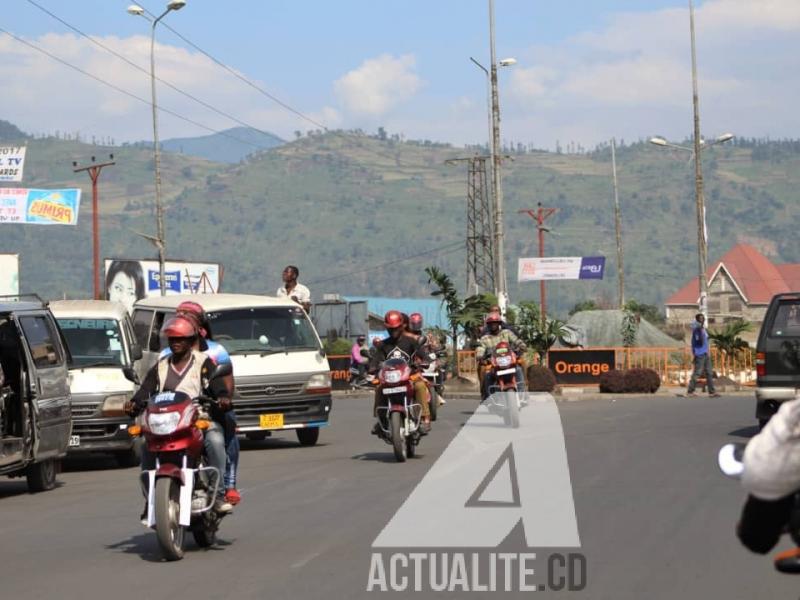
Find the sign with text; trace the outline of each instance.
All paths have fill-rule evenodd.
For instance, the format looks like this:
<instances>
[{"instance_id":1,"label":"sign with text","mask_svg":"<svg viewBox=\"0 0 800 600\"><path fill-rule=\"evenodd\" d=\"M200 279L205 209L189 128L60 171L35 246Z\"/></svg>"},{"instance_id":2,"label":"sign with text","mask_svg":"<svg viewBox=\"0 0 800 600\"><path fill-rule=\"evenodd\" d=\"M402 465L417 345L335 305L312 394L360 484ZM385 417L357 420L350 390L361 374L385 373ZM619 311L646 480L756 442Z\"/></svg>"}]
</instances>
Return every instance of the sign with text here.
<instances>
[{"instance_id":1,"label":"sign with text","mask_svg":"<svg viewBox=\"0 0 800 600\"><path fill-rule=\"evenodd\" d=\"M54 224L67 225L73 225L77 223L81 189L67 189L49 190L18 188L0 188L0 223Z\"/></svg>"},{"instance_id":2,"label":"sign with text","mask_svg":"<svg viewBox=\"0 0 800 600\"><path fill-rule=\"evenodd\" d=\"M605 257L598 257L556 257L534 258L520 258L518 266L518 282L549 280L603 279Z\"/></svg>"},{"instance_id":3,"label":"sign with text","mask_svg":"<svg viewBox=\"0 0 800 600\"><path fill-rule=\"evenodd\" d=\"M23 170L26 152L26 146L17 146L15 147L0 147L0 181L5 182L22 182Z\"/></svg>"},{"instance_id":4,"label":"sign with text","mask_svg":"<svg viewBox=\"0 0 800 600\"><path fill-rule=\"evenodd\" d=\"M586 384L599 385L599 380L601 375L615 368L615 350L551 350L548 354L548 366L555 374L557 382L563 384Z\"/></svg>"},{"instance_id":5,"label":"sign with text","mask_svg":"<svg viewBox=\"0 0 800 600\"><path fill-rule=\"evenodd\" d=\"M19 256L16 254L0 254L0 296L5 295L15 295L19 293Z\"/></svg>"},{"instance_id":6,"label":"sign with text","mask_svg":"<svg viewBox=\"0 0 800 600\"><path fill-rule=\"evenodd\" d=\"M337 390L345 390L350 389L349 381L350 377L350 355L329 355L327 358L330 366L332 389Z\"/></svg>"}]
</instances>

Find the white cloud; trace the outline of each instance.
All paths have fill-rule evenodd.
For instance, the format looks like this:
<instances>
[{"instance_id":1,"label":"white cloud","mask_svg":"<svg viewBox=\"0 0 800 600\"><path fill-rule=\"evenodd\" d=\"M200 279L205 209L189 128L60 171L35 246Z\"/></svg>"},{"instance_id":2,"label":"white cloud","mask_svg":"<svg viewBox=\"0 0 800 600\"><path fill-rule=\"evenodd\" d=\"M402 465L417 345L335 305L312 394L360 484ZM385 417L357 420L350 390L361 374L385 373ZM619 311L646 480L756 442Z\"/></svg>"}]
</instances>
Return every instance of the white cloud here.
<instances>
[{"instance_id":1,"label":"white cloud","mask_svg":"<svg viewBox=\"0 0 800 600\"><path fill-rule=\"evenodd\" d=\"M422 81L414 71L415 59L411 54L398 57L384 54L375 58L365 60L357 69L351 70L334 83L334 91L347 112L375 117L383 115L413 97L422 85Z\"/></svg>"},{"instance_id":2,"label":"white cloud","mask_svg":"<svg viewBox=\"0 0 800 600\"><path fill-rule=\"evenodd\" d=\"M27 41L97 77L144 100L132 98L47 57L38 51L8 36L0 35L0 51L5 59L0 64L0 80L4 81L4 119L12 122L25 131L36 133L52 133L56 131L79 131L87 138L92 135L114 137L116 141L152 139L151 92L149 72L150 40L148 36L121 38L115 36L97 37L99 41L144 69L137 69L81 37L70 34L51 34ZM308 129L312 125L287 112L241 82L204 56L178 47L156 43L156 72L159 78L250 125L289 138L294 128ZM160 82L157 86L159 106L215 130L223 130L241 124L198 104ZM210 131L164 112L159 113L160 138L207 135ZM323 109L319 116L324 119L335 114L334 109ZM275 92L280 97L288 97L281 92Z\"/></svg>"}]
</instances>

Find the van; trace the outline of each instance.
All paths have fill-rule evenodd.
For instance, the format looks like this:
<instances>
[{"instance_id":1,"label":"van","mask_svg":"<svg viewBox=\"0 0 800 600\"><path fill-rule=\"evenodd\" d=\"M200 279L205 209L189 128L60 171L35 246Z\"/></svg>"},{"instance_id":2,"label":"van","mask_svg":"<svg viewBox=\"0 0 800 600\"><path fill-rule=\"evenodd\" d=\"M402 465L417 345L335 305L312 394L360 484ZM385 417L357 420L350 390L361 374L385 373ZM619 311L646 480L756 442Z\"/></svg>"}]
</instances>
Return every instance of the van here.
<instances>
[{"instance_id":1,"label":"van","mask_svg":"<svg viewBox=\"0 0 800 600\"><path fill-rule=\"evenodd\" d=\"M142 351L133 334L132 323L125 307L119 303L102 300L63 300L50 302L50 308L66 341L71 358L69 370L73 425L68 450L70 455L91 452L105 452L113 454L120 466L130 467L140 463L140 444L128 435L127 428L133 421L124 413L124 404L133 396L134 386L126 374L142 357Z\"/></svg>"},{"instance_id":2,"label":"van","mask_svg":"<svg viewBox=\"0 0 800 600\"><path fill-rule=\"evenodd\" d=\"M44 302L35 295L20 296L0 296L0 366L3 375L0 380L0 475L15 477L25 476L31 493L54 488L61 458L65 456L71 432L70 395L67 366L69 355L60 332L51 313Z\"/></svg>"},{"instance_id":3,"label":"van","mask_svg":"<svg viewBox=\"0 0 800 600\"><path fill-rule=\"evenodd\" d=\"M132 319L135 334L143 349L144 356L138 373L141 379L154 364L166 343L160 333L163 323L174 315L177 306L185 300L200 303L208 315L213 339L223 345L231 356L235 386L234 402L238 423L238 431L251 439L263 439L276 431L295 430L300 445L309 446L316 444L320 428L327 425L331 409L331 383L330 368L317 332L302 307L290 300L264 296L220 293L200 295L171 295L141 299L135 303Z\"/></svg>"},{"instance_id":4,"label":"van","mask_svg":"<svg viewBox=\"0 0 800 600\"><path fill-rule=\"evenodd\" d=\"M756 418L762 428L778 409L781 403L794 398L800 385L800 292L779 294L773 297L767 309L758 338L756 348Z\"/></svg>"}]
</instances>

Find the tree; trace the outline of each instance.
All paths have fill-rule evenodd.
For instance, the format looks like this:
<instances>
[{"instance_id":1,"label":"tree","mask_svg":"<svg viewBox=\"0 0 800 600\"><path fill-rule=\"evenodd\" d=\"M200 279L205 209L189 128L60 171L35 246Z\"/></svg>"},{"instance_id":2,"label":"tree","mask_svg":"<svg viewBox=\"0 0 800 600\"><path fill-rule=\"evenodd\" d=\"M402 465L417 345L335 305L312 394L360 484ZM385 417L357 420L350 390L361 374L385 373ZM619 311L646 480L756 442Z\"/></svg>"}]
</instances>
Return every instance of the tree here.
<instances>
[{"instance_id":1,"label":"tree","mask_svg":"<svg viewBox=\"0 0 800 600\"><path fill-rule=\"evenodd\" d=\"M438 288L430 294L441 297L442 303L445 307L447 312L447 317L451 327L450 334L453 346L453 374L458 377L457 344L459 328L464 331L467 337L474 340L486 314L493 302L492 297L486 294L472 295L462 300L448 275L434 266L430 266L424 270L429 277L428 283L433 284Z\"/></svg>"},{"instance_id":2,"label":"tree","mask_svg":"<svg viewBox=\"0 0 800 600\"><path fill-rule=\"evenodd\" d=\"M745 350L749 350L749 344L739 336L743 333L752 329L752 324L742 319L737 319L727 323L720 329L709 331L708 335L715 347L723 353L723 360L722 371L727 372L727 359Z\"/></svg>"},{"instance_id":3,"label":"tree","mask_svg":"<svg viewBox=\"0 0 800 600\"><path fill-rule=\"evenodd\" d=\"M590 310L599 310L600 306L592 299L579 302L575 304L568 314L571 316L578 312Z\"/></svg>"},{"instance_id":4,"label":"tree","mask_svg":"<svg viewBox=\"0 0 800 600\"><path fill-rule=\"evenodd\" d=\"M630 300L625 303L624 310L628 311L649 322L655 324L663 324L665 321L665 317L658 307L654 305L641 303L635 300Z\"/></svg>"},{"instance_id":5,"label":"tree","mask_svg":"<svg viewBox=\"0 0 800 600\"><path fill-rule=\"evenodd\" d=\"M534 351L539 357L540 363L544 364L546 356L552 346L559 340L566 344L573 335L575 331L560 319L546 319L546 323L542 323L540 307L533 301L528 300L519 302L517 316L515 324L520 337L530 349Z\"/></svg>"}]
</instances>

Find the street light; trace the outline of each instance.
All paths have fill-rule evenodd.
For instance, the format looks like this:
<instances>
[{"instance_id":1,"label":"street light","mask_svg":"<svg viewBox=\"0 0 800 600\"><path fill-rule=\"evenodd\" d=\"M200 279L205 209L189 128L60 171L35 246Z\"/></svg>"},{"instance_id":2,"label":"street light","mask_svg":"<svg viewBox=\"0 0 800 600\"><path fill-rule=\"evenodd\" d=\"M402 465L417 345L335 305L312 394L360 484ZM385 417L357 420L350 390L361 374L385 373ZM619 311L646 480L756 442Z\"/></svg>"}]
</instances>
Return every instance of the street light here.
<instances>
[{"instance_id":1,"label":"street light","mask_svg":"<svg viewBox=\"0 0 800 600\"><path fill-rule=\"evenodd\" d=\"M151 22L150 74L151 78L152 113L154 146L155 195L157 226L157 234L156 238L148 237L158 249L159 261L159 285L161 296L166 295L165 278L165 261L166 249L163 218L163 210L161 198L160 153L158 134L156 87L154 52L155 31L157 25L169 12L179 10L186 5L186 0L170 0L162 14L154 19L148 17L144 8L135 4L129 6L127 12L132 15L142 17Z\"/></svg>"}]
</instances>

